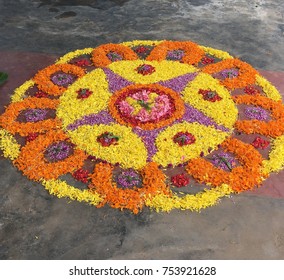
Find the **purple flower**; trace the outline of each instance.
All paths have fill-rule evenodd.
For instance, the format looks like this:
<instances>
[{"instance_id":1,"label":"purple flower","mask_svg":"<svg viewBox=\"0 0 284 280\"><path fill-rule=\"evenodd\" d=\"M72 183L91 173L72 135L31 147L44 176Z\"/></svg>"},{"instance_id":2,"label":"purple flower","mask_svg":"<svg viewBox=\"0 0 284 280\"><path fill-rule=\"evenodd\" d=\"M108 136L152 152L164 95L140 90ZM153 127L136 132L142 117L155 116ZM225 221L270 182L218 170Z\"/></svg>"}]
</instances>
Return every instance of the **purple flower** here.
<instances>
[{"instance_id":1,"label":"purple flower","mask_svg":"<svg viewBox=\"0 0 284 280\"><path fill-rule=\"evenodd\" d=\"M147 161L151 161L152 157L154 156L157 151L157 146L156 148L155 142L157 135L165 128L161 128L147 131L145 130L140 129L139 127L135 127L134 129L133 127L133 132L139 136L140 136L145 145L147 149L148 153Z\"/></svg>"},{"instance_id":2,"label":"purple flower","mask_svg":"<svg viewBox=\"0 0 284 280\"><path fill-rule=\"evenodd\" d=\"M105 74L106 74L109 86L109 90L113 93L117 91L122 89L123 88L132 84L132 83L118 75L113 72L109 69L105 68L107 69L104 69Z\"/></svg>"},{"instance_id":3,"label":"purple flower","mask_svg":"<svg viewBox=\"0 0 284 280\"><path fill-rule=\"evenodd\" d=\"M27 122L36 122L44 120L47 114L47 110L45 109L28 109L24 114L25 118Z\"/></svg>"},{"instance_id":4,"label":"purple flower","mask_svg":"<svg viewBox=\"0 0 284 280\"><path fill-rule=\"evenodd\" d=\"M122 56L116 52L109 52L107 55L107 56L112 62L119 61L123 60L123 56Z\"/></svg>"},{"instance_id":5,"label":"purple flower","mask_svg":"<svg viewBox=\"0 0 284 280\"><path fill-rule=\"evenodd\" d=\"M213 155L211 159L212 161L215 166L220 168L226 171L230 171L232 170L235 165L236 167L236 161L234 157L229 154L224 152L220 152L220 153Z\"/></svg>"},{"instance_id":6,"label":"purple flower","mask_svg":"<svg viewBox=\"0 0 284 280\"><path fill-rule=\"evenodd\" d=\"M262 121L264 121L268 119L269 115L268 113L265 109L257 107L246 107L244 111L245 115L250 119L256 119Z\"/></svg>"},{"instance_id":7,"label":"purple flower","mask_svg":"<svg viewBox=\"0 0 284 280\"><path fill-rule=\"evenodd\" d=\"M167 59L172 60L181 60L183 58L184 54L185 54L183 50L171 50L173 51L168 51L167 54Z\"/></svg>"},{"instance_id":8,"label":"purple flower","mask_svg":"<svg viewBox=\"0 0 284 280\"><path fill-rule=\"evenodd\" d=\"M55 84L59 86L67 86L73 83L74 81L74 77L72 75L64 73L58 73L51 77L51 81Z\"/></svg>"},{"instance_id":9,"label":"purple flower","mask_svg":"<svg viewBox=\"0 0 284 280\"><path fill-rule=\"evenodd\" d=\"M141 186L142 181L141 176L131 169L124 171L122 171L117 177L117 181L118 185L124 188L131 188L136 186L137 188L140 184Z\"/></svg>"},{"instance_id":10,"label":"purple flower","mask_svg":"<svg viewBox=\"0 0 284 280\"><path fill-rule=\"evenodd\" d=\"M225 69L220 72L219 73L223 79L230 78L234 78L238 76L239 74L239 70L234 68L230 69Z\"/></svg>"},{"instance_id":11,"label":"purple flower","mask_svg":"<svg viewBox=\"0 0 284 280\"><path fill-rule=\"evenodd\" d=\"M67 129L70 130L74 130L81 126L86 125L106 124L108 124L115 121L114 120L112 117L107 111L103 110L102 111L96 114L92 114L84 116L80 119L69 125L68 125Z\"/></svg>"},{"instance_id":12,"label":"purple flower","mask_svg":"<svg viewBox=\"0 0 284 280\"><path fill-rule=\"evenodd\" d=\"M206 126L214 126L216 129L224 131L228 131L230 130L221 125L216 124L213 120L205 115L205 114L191 106L187 104L185 106L185 113L183 117L183 121L184 120L191 123L192 122L197 122Z\"/></svg>"},{"instance_id":13,"label":"purple flower","mask_svg":"<svg viewBox=\"0 0 284 280\"><path fill-rule=\"evenodd\" d=\"M51 161L56 161L63 160L69 156L71 151L72 150L70 145L63 141L59 142L58 142L51 145L45 150L45 154L47 158Z\"/></svg>"},{"instance_id":14,"label":"purple flower","mask_svg":"<svg viewBox=\"0 0 284 280\"><path fill-rule=\"evenodd\" d=\"M185 74L172 79L160 82L158 83L161 85L170 88L175 91L179 93L184 90L184 89L190 81L191 81L196 77L197 73L187 73L189 74Z\"/></svg>"}]
</instances>

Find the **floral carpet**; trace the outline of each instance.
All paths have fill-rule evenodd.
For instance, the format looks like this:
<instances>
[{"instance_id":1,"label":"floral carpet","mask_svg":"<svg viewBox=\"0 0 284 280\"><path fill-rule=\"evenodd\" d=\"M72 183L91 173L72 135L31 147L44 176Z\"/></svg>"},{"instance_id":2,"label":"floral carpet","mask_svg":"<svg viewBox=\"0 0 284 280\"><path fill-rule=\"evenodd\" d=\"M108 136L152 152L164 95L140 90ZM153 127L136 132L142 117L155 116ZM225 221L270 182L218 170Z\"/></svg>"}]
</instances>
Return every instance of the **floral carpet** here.
<instances>
[{"instance_id":1,"label":"floral carpet","mask_svg":"<svg viewBox=\"0 0 284 280\"><path fill-rule=\"evenodd\" d=\"M53 65L41 70L31 79L15 90L10 103L0 118L0 146L5 157L10 158L18 169L31 180L39 181L51 194L89 203L97 207L107 205L123 210L129 210L136 214L146 206L157 211L168 211L176 209L197 211L216 204L221 198L259 187L270 174L281 170L284 163L284 107L281 101L281 96L275 87L258 73L253 67L225 52L191 42L155 41L135 41L118 44L108 44L97 47L74 51L63 56Z\"/></svg>"}]
</instances>

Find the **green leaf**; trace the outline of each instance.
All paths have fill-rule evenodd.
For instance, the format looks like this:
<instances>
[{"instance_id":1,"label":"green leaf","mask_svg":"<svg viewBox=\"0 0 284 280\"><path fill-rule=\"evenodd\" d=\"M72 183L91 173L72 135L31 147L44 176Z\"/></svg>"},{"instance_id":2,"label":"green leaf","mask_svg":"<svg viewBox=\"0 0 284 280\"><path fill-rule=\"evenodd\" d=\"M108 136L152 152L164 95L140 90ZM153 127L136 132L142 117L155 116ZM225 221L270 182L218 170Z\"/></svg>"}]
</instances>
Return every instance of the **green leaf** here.
<instances>
[{"instance_id":1,"label":"green leaf","mask_svg":"<svg viewBox=\"0 0 284 280\"><path fill-rule=\"evenodd\" d=\"M8 78L8 74L3 72L0 72L0 85L4 83Z\"/></svg>"}]
</instances>

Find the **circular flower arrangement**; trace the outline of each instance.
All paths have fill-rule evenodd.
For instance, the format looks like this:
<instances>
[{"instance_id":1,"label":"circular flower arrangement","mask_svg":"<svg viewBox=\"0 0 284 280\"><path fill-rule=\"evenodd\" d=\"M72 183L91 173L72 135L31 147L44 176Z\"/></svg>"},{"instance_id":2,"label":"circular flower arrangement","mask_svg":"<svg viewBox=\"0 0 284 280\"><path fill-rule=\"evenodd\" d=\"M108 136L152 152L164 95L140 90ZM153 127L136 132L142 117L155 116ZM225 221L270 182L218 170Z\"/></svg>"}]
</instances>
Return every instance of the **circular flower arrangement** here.
<instances>
[{"instance_id":1,"label":"circular flower arrangement","mask_svg":"<svg viewBox=\"0 0 284 280\"><path fill-rule=\"evenodd\" d=\"M98 207L108 204L112 207L137 213L146 206L157 211L169 211L176 208L181 209L198 210L215 204L223 197L258 187L271 173L281 170L284 164L284 109L279 92L250 65L222 51L198 45L192 42L152 41L135 41L118 44L106 44L93 49L89 48L68 53L54 64L40 71L31 79L15 90L11 102L0 117L0 145L4 156L11 159L16 167L29 179L41 182L51 194L89 203Z\"/></svg>"}]
</instances>

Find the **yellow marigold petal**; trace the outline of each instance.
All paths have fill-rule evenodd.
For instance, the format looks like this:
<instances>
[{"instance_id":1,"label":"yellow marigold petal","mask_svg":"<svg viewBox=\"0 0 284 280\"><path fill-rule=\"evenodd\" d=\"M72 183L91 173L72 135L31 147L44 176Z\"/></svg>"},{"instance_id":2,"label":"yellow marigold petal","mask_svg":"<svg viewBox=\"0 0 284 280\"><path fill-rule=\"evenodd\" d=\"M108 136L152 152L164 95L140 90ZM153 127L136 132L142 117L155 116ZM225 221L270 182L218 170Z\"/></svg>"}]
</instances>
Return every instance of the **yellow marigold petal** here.
<instances>
[{"instance_id":1,"label":"yellow marigold petal","mask_svg":"<svg viewBox=\"0 0 284 280\"><path fill-rule=\"evenodd\" d=\"M81 149L92 155L107 161L113 164L120 163L123 168L132 168L139 169L143 168L146 164L147 155L147 151L140 137L133 133L131 128L119 125L120 124L104 125L101 124L92 126L88 125L81 126L77 130L68 132L73 142L77 144ZM106 132L110 132L119 137L118 145L111 145L107 147L103 147L97 140L97 137Z\"/></svg>"},{"instance_id":2,"label":"yellow marigold petal","mask_svg":"<svg viewBox=\"0 0 284 280\"><path fill-rule=\"evenodd\" d=\"M30 88L34 86L35 82L33 80L29 80L15 90L13 95L11 97L11 101L14 102L22 101L26 96L25 95L26 91Z\"/></svg>"},{"instance_id":3,"label":"yellow marigold petal","mask_svg":"<svg viewBox=\"0 0 284 280\"><path fill-rule=\"evenodd\" d=\"M283 168L284 164L284 136L282 135L274 140L272 146L272 150L269 155L269 159L263 161L263 173L266 174L270 174L271 172L275 172L279 171Z\"/></svg>"},{"instance_id":4,"label":"yellow marigold petal","mask_svg":"<svg viewBox=\"0 0 284 280\"><path fill-rule=\"evenodd\" d=\"M154 156L152 160L163 166L167 166L169 164L177 165L177 164L185 162L193 158L199 157L200 153L204 151L204 155L208 154L208 149L214 147L222 143L229 134L225 132L217 130L212 127L207 127L203 125L196 123L190 123L185 122L176 124L169 127L163 131L157 136L156 141L156 145L158 149L157 153ZM188 132L194 135L195 139L196 139L195 143L188 145L180 146L176 143L174 143L173 138L178 132Z\"/></svg>"},{"instance_id":5,"label":"yellow marigold petal","mask_svg":"<svg viewBox=\"0 0 284 280\"><path fill-rule=\"evenodd\" d=\"M211 55L223 60L224 59L234 58L230 55L230 54L224 51L216 49L210 47L200 46L204 51L210 55Z\"/></svg>"},{"instance_id":6,"label":"yellow marigold petal","mask_svg":"<svg viewBox=\"0 0 284 280\"><path fill-rule=\"evenodd\" d=\"M0 129L0 148L3 152L4 157L9 158L12 160L16 159L18 156L20 152L20 145L19 145L14 137L14 136L4 129Z\"/></svg>"},{"instance_id":7,"label":"yellow marigold petal","mask_svg":"<svg viewBox=\"0 0 284 280\"><path fill-rule=\"evenodd\" d=\"M200 211L200 210L214 205L218 203L218 202L222 197L230 195L234 191L227 185L224 184L219 187L208 190L205 191L196 195L186 195L182 197L176 195L170 196L172 197L166 195L160 194L146 200L146 206L147 206L157 211L157 212L164 211L168 212L174 209L188 210L195 211Z\"/></svg>"},{"instance_id":8,"label":"yellow marigold petal","mask_svg":"<svg viewBox=\"0 0 284 280\"><path fill-rule=\"evenodd\" d=\"M203 112L208 116L215 120L215 122L224 126L231 129L236 121L238 116L238 111L231 97L230 92L215 79L208 74L200 73L183 91L182 93L184 101ZM216 91L218 95L223 99L216 102L211 102L203 99L202 95L198 93L200 89L207 90Z\"/></svg>"},{"instance_id":9,"label":"yellow marigold petal","mask_svg":"<svg viewBox=\"0 0 284 280\"><path fill-rule=\"evenodd\" d=\"M281 95L280 94L276 88L267 80L263 77L259 75L256 75L256 84L262 87L263 90L267 97L275 101L278 101L282 99Z\"/></svg>"},{"instance_id":10,"label":"yellow marigold petal","mask_svg":"<svg viewBox=\"0 0 284 280\"><path fill-rule=\"evenodd\" d=\"M81 190L76 188L69 185L64 181L60 180L42 180L41 182L42 184L49 193L58 197L58 198L62 198L63 197L68 198L72 200L76 200L80 202L86 202L92 205L97 205L103 200L100 196L99 194L94 191L86 190Z\"/></svg>"},{"instance_id":11,"label":"yellow marigold petal","mask_svg":"<svg viewBox=\"0 0 284 280\"><path fill-rule=\"evenodd\" d=\"M145 84L155 83L155 82L168 80L184 74L196 72L198 70L194 66L174 61L152 61L136 60L131 61L124 61L114 62L108 66L112 71L128 80L136 83ZM143 75L138 73L136 69L143 64L151 65L155 68L155 72L149 75Z\"/></svg>"},{"instance_id":12,"label":"yellow marigold petal","mask_svg":"<svg viewBox=\"0 0 284 280\"><path fill-rule=\"evenodd\" d=\"M63 94L60 98L60 102L59 106L57 110L57 117L61 119L63 123L63 127L66 128L70 124L84 116L90 114L94 114L108 107L108 101L111 96L111 94L108 89L108 84L104 73L102 69L96 69L83 77L70 86L68 88ZM81 89L87 88L94 93L86 99L78 99L77 96L78 96L77 91Z\"/></svg>"},{"instance_id":13,"label":"yellow marigold petal","mask_svg":"<svg viewBox=\"0 0 284 280\"><path fill-rule=\"evenodd\" d=\"M62 64L67 63L73 59L79 56L84 55L88 55L92 53L93 49L94 48L84 48L86 49L75 50L77 51L70 52L61 57L57 60L56 64Z\"/></svg>"}]
</instances>

